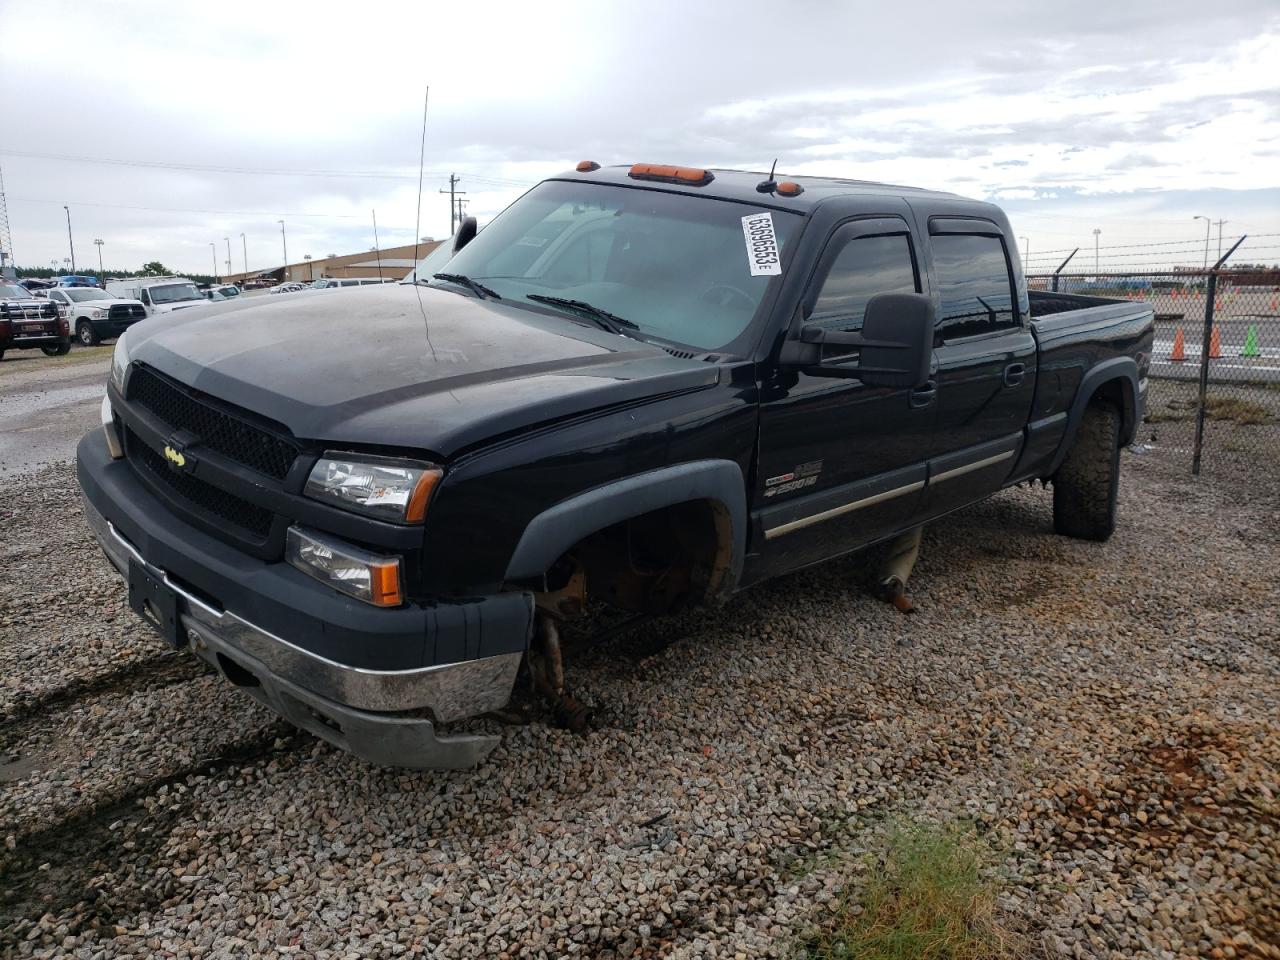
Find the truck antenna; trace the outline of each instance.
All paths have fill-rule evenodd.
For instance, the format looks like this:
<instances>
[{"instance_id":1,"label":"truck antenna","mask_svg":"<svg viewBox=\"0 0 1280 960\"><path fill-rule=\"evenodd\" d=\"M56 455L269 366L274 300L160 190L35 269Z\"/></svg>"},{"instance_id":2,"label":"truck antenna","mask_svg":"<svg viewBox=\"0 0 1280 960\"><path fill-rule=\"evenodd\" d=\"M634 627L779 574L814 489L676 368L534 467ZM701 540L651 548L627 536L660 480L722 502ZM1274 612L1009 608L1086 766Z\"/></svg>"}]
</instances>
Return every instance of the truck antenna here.
<instances>
[{"instance_id":1,"label":"truck antenna","mask_svg":"<svg viewBox=\"0 0 1280 960\"><path fill-rule=\"evenodd\" d=\"M758 184L756 188L759 193L773 193L776 189L777 184L774 175L776 168L777 158L775 158L771 167L769 175L767 179Z\"/></svg>"},{"instance_id":2,"label":"truck antenna","mask_svg":"<svg viewBox=\"0 0 1280 960\"><path fill-rule=\"evenodd\" d=\"M418 246L420 238L420 227L422 184L425 155L425 140L429 101L429 84L424 94L424 106L421 136L417 204L415 227L414 261L413 284L421 314L424 322L424 330L428 346L431 350L433 361L437 359L434 347L430 340L429 329L429 321L421 300L420 279L417 274L418 264Z\"/></svg>"}]
</instances>

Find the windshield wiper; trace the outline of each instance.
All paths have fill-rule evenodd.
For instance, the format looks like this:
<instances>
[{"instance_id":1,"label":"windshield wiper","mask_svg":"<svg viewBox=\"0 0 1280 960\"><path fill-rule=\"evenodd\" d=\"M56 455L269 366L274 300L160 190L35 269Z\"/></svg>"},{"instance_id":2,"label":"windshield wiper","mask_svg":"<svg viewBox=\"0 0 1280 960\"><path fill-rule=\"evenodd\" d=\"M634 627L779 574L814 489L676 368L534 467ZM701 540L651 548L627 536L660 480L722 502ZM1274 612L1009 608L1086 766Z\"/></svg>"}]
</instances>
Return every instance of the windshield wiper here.
<instances>
[{"instance_id":1,"label":"windshield wiper","mask_svg":"<svg viewBox=\"0 0 1280 960\"><path fill-rule=\"evenodd\" d=\"M491 289L465 275L452 273L434 273L432 279L438 279L468 287L481 299L503 299L500 295Z\"/></svg>"},{"instance_id":2,"label":"windshield wiper","mask_svg":"<svg viewBox=\"0 0 1280 960\"><path fill-rule=\"evenodd\" d=\"M538 294L527 294L526 299L574 310L593 320L602 328L616 334L625 336L624 329L638 329L638 325L601 308L581 300Z\"/></svg>"}]
</instances>

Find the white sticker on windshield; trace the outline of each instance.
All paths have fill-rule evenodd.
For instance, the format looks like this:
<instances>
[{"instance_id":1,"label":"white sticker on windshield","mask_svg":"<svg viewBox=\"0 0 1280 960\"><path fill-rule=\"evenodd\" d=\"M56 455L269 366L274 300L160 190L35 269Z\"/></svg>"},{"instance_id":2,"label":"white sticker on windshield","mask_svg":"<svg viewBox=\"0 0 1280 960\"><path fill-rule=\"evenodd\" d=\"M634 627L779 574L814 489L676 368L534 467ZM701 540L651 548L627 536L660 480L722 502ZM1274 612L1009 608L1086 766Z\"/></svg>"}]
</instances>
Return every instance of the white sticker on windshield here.
<instances>
[{"instance_id":1,"label":"white sticker on windshield","mask_svg":"<svg viewBox=\"0 0 1280 960\"><path fill-rule=\"evenodd\" d=\"M771 213L767 211L743 217L742 222L751 276L780 275L780 258Z\"/></svg>"}]
</instances>

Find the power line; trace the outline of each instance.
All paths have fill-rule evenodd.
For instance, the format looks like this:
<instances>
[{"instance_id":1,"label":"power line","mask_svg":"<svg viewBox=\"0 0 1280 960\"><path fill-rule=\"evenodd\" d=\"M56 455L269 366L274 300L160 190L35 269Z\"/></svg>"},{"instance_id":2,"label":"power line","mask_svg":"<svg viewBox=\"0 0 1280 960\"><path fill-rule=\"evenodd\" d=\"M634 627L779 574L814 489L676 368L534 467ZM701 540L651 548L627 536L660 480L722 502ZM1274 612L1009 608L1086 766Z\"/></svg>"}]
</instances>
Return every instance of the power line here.
<instances>
[{"instance_id":1,"label":"power line","mask_svg":"<svg viewBox=\"0 0 1280 960\"><path fill-rule=\"evenodd\" d=\"M374 179L414 181L416 175L366 170L317 170L245 167L217 164L201 164L164 161L109 158L0 149L0 154L26 158L109 165L215 173L302 177ZM470 176L474 180L499 186L528 187L534 182L483 176ZM426 171L431 176L444 176L442 171Z\"/></svg>"}]
</instances>

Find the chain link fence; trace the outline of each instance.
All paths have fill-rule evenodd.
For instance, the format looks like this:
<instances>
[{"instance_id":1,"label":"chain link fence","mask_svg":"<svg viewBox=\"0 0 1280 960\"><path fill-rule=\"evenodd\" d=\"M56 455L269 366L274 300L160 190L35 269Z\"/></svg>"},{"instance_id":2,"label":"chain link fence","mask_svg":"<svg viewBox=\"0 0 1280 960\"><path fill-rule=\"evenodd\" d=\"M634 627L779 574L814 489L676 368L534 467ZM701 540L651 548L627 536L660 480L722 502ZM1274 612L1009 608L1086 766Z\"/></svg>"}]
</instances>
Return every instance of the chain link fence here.
<instances>
[{"instance_id":1,"label":"chain link fence","mask_svg":"<svg viewBox=\"0 0 1280 960\"><path fill-rule=\"evenodd\" d=\"M1202 270L1175 268L1166 272L1062 273L1028 275L1030 288L1144 301L1154 308L1156 325L1146 416L1134 444L1163 450L1183 459L1193 473L1221 470L1249 471L1269 485L1280 479L1280 270L1255 268Z\"/></svg>"}]
</instances>

